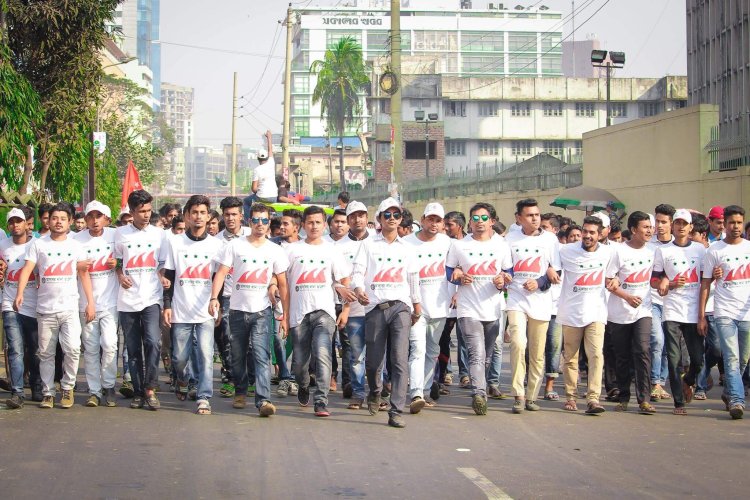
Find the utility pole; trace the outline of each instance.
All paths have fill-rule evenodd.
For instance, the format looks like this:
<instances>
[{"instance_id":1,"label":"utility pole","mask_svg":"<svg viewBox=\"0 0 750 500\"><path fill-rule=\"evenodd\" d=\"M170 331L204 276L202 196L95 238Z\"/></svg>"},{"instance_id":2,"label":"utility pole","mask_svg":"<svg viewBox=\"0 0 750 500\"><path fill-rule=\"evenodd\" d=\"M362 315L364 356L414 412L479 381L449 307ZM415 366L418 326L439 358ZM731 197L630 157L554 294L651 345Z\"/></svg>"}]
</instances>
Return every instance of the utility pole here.
<instances>
[{"instance_id":1,"label":"utility pole","mask_svg":"<svg viewBox=\"0 0 750 500\"><path fill-rule=\"evenodd\" d=\"M290 115L291 113L291 83L292 75L291 71L292 65L292 35L293 17L292 4L289 2L286 21L287 32L286 41L286 57L285 66L283 114L282 158L282 172L287 179L289 170Z\"/></svg>"},{"instance_id":2,"label":"utility pole","mask_svg":"<svg viewBox=\"0 0 750 500\"><path fill-rule=\"evenodd\" d=\"M236 196L236 182L237 162L236 139L236 125L237 103L237 72L234 72L233 79L232 123L231 134L231 157L230 176L231 195Z\"/></svg>"},{"instance_id":3,"label":"utility pole","mask_svg":"<svg viewBox=\"0 0 750 500\"><path fill-rule=\"evenodd\" d=\"M391 27L390 49L391 55L391 70L396 76L397 84L397 90L392 94L390 99L391 107L391 117L393 148L392 149L392 182L396 185L390 190L399 193L402 181L402 161L403 153L402 130L401 91L402 86L401 63L401 41L400 18L400 0L392 0L390 17ZM405 201L401 195L401 203Z\"/></svg>"}]
</instances>

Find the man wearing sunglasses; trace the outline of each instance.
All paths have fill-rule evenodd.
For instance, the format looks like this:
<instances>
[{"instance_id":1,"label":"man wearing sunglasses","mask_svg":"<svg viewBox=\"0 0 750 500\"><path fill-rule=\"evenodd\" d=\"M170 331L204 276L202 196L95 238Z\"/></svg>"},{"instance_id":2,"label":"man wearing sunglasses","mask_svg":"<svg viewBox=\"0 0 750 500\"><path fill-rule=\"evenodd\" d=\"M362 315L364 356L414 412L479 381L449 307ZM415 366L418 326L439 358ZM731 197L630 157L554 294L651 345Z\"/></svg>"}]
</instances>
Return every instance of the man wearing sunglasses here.
<instances>
[{"instance_id":1,"label":"man wearing sunglasses","mask_svg":"<svg viewBox=\"0 0 750 500\"><path fill-rule=\"evenodd\" d=\"M471 234L459 241L454 241L446 261L446 275L451 282L458 285L457 318L467 347L472 388L472 407L477 415L485 415L487 411L486 371L489 366L496 339L499 333L500 323L505 305L503 291L505 284L511 280L511 276L503 270L512 268L510 248L504 238L496 234L493 228L496 218L496 212L491 204L479 202L470 209L470 222Z\"/></svg>"},{"instance_id":2,"label":"man wearing sunglasses","mask_svg":"<svg viewBox=\"0 0 750 500\"><path fill-rule=\"evenodd\" d=\"M421 300L419 286L419 271L414 255L414 248L398 237L398 229L402 216L402 210L399 202L389 197L379 205L376 217L381 226L381 233L365 240L354 261L352 281L358 302L365 307L366 343L365 365L370 392L368 399L368 411L374 416L379 410L382 387L382 374L387 345L389 350L392 390L390 396L389 425L398 428L406 427L402 414L405 405L408 381L408 357L410 328L421 316Z\"/></svg>"},{"instance_id":3,"label":"man wearing sunglasses","mask_svg":"<svg viewBox=\"0 0 750 500\"><path fill-rule=\"evenodd\" d=\"M275 276L284 311L289 311L289 300L286 273L289 263L285 252L265 238L270 223L268 207L262 204L253 204L250 211L251 235L235 239L223 247L216 258L219 268L214 277L209 307L210 314L215 315L219 309L218 298L227 275L232 268L232 278L235 288L231 296L229 313L232 374L235 385L234 409L245 408L248 386L247 355L248 347L252 347L256 378L255 405L261 417L272 416L276 410L270 399L270 356L272 308L268 292L271 281ZM285 316L279 319L284 337L288 329L288 321Z\"/></svg>"}]
</instances>

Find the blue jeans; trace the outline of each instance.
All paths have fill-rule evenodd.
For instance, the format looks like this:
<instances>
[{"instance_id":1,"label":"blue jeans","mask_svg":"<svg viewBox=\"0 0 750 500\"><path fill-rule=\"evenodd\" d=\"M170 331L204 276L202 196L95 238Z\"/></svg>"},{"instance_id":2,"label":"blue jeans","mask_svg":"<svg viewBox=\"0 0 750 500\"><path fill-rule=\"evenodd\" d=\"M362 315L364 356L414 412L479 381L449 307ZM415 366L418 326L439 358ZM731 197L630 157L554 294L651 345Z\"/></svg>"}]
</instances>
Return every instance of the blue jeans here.
<instances>
[{"instance_id":1,"label":"blue jeans","mask_svg":"<svg viewBox=\"0 0 750 500\"><path fill-rule=\"evenodd\" d=\"M158 383L158 369L161 347L161 333L159 324L161 312L161 306L157 303L137 312L120 312L119 316L125 339L128 356L128 364L134 391L136 396L144 396L146 390L155 388Z\"/></svg>"},{"instance_id":2,"label":"blue jeans","mask_svg":"<svg viewBox=\"0 0 750 500\"><path fill-rule=\"evenodd\" d=\"M458 372L459 380L465 376L469 377L469 357L467 345L465 341L461 327L458 320L456 324L457 348Z\"/></svg>"},{"instance_id":3,"label":"blue jeans","mask_svg":"<svg viewBox=\"0 0 750 500\"><path fill-rule=\"evenodd\" d=\"M487 372L491 364L492 355L499 332L499 321L482 321L471 318L463 317L458 319L458 324L461 325L462 332L465 337L469 358L469 371L472 387L472 396L478 395L486 399Z\"/></svg>"},{"instance_id":4,"label":"blue jeans","mask_svg":"<svg viewBox=\"0 0 750 500\"><path fill-rule=\"evenodd\" d=\"M331 372L331 354L332 338L336 328L335 320L325 311L317 310L305 315L301 323L290 330L293 343L292 367L296 381L299 385L300 390L308 390L310 383L310 376L309 371L311 358L314 362L316 379L316 385L313 399L315 405L322 404L327 405L330 386Z\"/></svg>"},{"instance_id":5,"label":"blue jeans","mask_svg":"<svg viewBox=\"0 0 750 500\"><path fill-rule=\"evenodd\" d=\"M707 315L706 318L708 325L708 329L705 341L704 363L696 383L696 391L705 392L709 389L707 387L708 383L707 380L712 368L722 362L720 342L714 319L712 315Z\"/></svg>"},{"instance_id":6,"label":"blue jeans","mask_svg":"<svg viewBox=\"0 0 750 500\"><path fill-rule=\"evenodd\" d=\"M293 378L288 367L287 362L286 345L281 333L276 322L275 325L274 323L275 329L273 339L273 346L276 362L279 367L279 380L293 380Z\"/></svg>"},{"instance_id":7,"label":"blue jeans","mask_svg":"<svg viewBox=\"0 0 750 500\"><path fill-rule=\"evenodd\" d=\"M722 355L724 359L725 377L724 393L729 397L730 405L738 404L745 405L744 388L742 378L750 357L750 321L739 321L724 317L716 317L714 320L721 344Z\"/></svg>"},{"instance_id":8,"label":"blue jeans","mask_svg":"<svg viewBox=\"0 0 750 500\"><path fill-rule=\"evenodd\" d=\"M209 400L213 394L213 340L214 320L211 319L202 323L176 323L172 325L172 347L174 355L174 364L178 382L182 387L188 383L188 363L191 357L196 358L197 370L192 374L198 378L197 399ZM197 343L197 356L195 356L194 348Z\"/></svg>"},{"instance_id":9,"label":"blue jeans","mask_svg":"<svg viewBox=\"0 0 750 500\"><path fill-rule=\"evenodd\" d=\"M667 356L665 346L665 337L662 322L662 306L657 304L652 304L652 325L650 345L651 351L651 385L660 384L658 385L665 386L668 375L668 367Z\"/></svg>"},{"instance_id":10,"label":"blue jeans","mask_svg":"<svg viewBox=\"0 0 750 500\"><path fill-rule=\"evenodd\" d=\"M365 387L365 316L361 317L349 317L346 326L346 330L351 347L351 366L350 368L353 399L364 399L366 394Z\"/></svg>"},{"instance_id":11,"label":"blue jeans","mask_svg":"<svg viewBox=\"0 0 750 500\"><path fill-rule=\"evenodd\" d=\"M255 375L255 406L259 409L264 401L270 401L271 330L272 310L270 307L261 311L253 313L237 310L230 310L229 319L231 335L230 340L231 346L232 377L235 384L235 394L240 395L246 395L248 388L248 350L251 349L254 363Z\"/></svg>"},{"instance_id":12,"label":"blue jeans","mask_svg":"<svg viewBox=\"0 0 750 500\"><path fill-rule=\"evenodd\" d=\"M487 372L486 378L488 387L494 387L499 389L500 383L500 376L502 364L503 347L502 342L503 338L499 334L495 341L489 366Z\"/></svg>"},{"instance_id":13,"label":"blue jeans","mask_svg":"<svg viewBox=\"0 0 750 500\"><path fill-rule=\"evenodd\" d=\"M4 311L2 315L5 334L8 346L9 375L13 394L24 395L24 353L28 352L32 361L29 371L29 381L33 392L42 392L39 368L39 360L37 356L38 344L37 319L11 311Z\"/></svg>"},{"instance_id":14,"label":"blue jeans","mask_svg":"<svg viewBox=\"0 0 750 500\"><path fill-rule=\"evenodd\" d=\"M556 316L553 315L548 325L545 348L545 375L549 378L558 378L559 373L562 345L562 326L556 323Z\"/></svg>"}]
</instances>

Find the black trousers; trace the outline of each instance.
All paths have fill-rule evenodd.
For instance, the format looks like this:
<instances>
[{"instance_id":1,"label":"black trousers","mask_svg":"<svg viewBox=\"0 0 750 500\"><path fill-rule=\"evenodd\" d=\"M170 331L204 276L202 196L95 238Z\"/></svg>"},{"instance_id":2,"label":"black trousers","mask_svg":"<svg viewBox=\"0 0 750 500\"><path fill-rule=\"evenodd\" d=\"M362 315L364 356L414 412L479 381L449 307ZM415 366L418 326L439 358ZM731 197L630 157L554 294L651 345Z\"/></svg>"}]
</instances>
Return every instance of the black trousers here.
<instances>
[{"instance_id":1,"label":"black trousers","mask_svg":"<svg viewBox=\"0 0 750 500\"><path fill-rule=\"evenodd\" d=\"M683 380L687 385L694 386L698 375L703 367L704 338L698 334L697 324L668 321L663 321L663 327L665 334L665 341L667 353L670 385L674 400L674 406L678 408L685 406L682 385ZM683 340L689 354L690 366L683 378L681 374L681 366L682 354L680 341Z\"/></svg>"},{"instance_id":2,"label":"black trousers","mask_svg":"<svg viewBox=\"0 0 750 500\"><path fill-rule=\"evenodd\" d=\"M619 401L625 403L629 402L631 394L630 388L633 372L635 376L635 385L636 399L639 404L650 401L650 378L651 366L650 341L652 321L651 317L646 317L629 324L622 324L609 322L608 326L615 358L615 368L619 391Z\"/></svg>"}]
</instances>

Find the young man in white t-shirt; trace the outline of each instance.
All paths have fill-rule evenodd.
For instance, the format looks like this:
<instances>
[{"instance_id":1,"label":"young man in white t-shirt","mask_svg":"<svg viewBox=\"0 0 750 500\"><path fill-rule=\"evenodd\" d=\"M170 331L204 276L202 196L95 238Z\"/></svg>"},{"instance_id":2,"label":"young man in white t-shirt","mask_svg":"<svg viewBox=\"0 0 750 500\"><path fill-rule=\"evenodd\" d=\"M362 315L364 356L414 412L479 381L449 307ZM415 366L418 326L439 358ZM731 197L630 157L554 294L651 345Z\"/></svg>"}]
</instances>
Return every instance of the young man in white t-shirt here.
<instances>
[{"instance_id":1,"label":"young man in white t-shirt","mask_svg":"<svg viewBox=\"0 0 750 500\"><path fill-rule=\"evenodd\" d=\"M271 204L277 202L278 192L278 187L276 183L275 161L273 157L272 142L272 134L270 130L266 130L265 136L266 148L259 150L257 157L259 164L253 171L253 175L251 189L252 193L243 200L244 212L245 219L249 220L252 204L258 202Z\"/></svg>"},{"instance_id":2,"label":"young man in white t-shirt","mask_svg":"<svg viewBox=\"0 0 750 500\"><path fill-rule=\"evenodd\" d=\"M27 219L32 217L32 211L26 206L19 206L10 210L6 217L9 237L0 242L0 258L5 265L2 301L3 326L8 346L6 371L10 377L11 397L6 402L6 406L11 409L23 408L25 402L24 385L24 371L28 369L33 401L42 402L42 383L39 370L38 345L38 329L36 313L37 297L37 282L35 273L31 274L24 293L23 306L16 312L13 307L16 296L20 272L25 264L25 255L33 240L28 232ZM25 359L31 360L31 366L25 366Z\"/></svg>"},{"instance_id":3,"label":"young man in white t-shirt","mask_svg":"<svg viewBox=\"0 0 750 500\"><path fill-rule=\"evenodd\" d=\"M289 312L289 298L286 275L289 264L285 252L266 238L270 222L268 207L262 204L253 204L250 213L251 235L236 239L222 249L215 259L219 267L214 277L209 306L209 314L216 315L220 308L218 297L224 285L226 276L231 270L234 287L230 301L229 313L232 373L235 386L234 409L245 409L248 384L247 356L250 347L254 360L256 382L255 395L255 405L261 417L269 417L277 411L270 399L270 359L272 307L268 292L273 277L276 281L284 311ZM284 337L288 329L288 316L277 318Z\"/></svg>"},{"instance_id":4,"label":"young man in white t-shirt","mask_svg":"<svg viewBox=\"0 0 750 500\"><path fill-rule=\"evenodd\" d=\"M493 225L498 217L492 204L481 202L474 205L469 212L471 233L461 240L453 241L446 263L446 275L454 284L459 285L457 295L457 320L467 347L470 378L472 389L472 408L477 415L486 415L487 403L486 372L489 366L495 342L500 330L500 320L506 307L503 291L512 278L509 272L513 265L509 246L503 238L495 233ZM514 412L523 411L523 406L518 409L514 405Z\"/></svg>"},{"instance_id":5,"label":"young man in white t-shirt","mask_svg":"<svg viewBox=\"0 0 750 500\"><path fill-rule=\"evenodd\" d=\"M540 231L541 215L537 202L533 199L525 199L517 202L516 221L522 230L509 233L505 239L510 247L513 261L512 280L508 285L507 313L508 317L508 329L510 334L512 391L517 401L525 401L525 410L536 411L540 409L536 402L544 371L544 356L548 325L552 314L552 295L550 289L551 284L560 282L558 273L560 269L559 254L559 244L556 237L548 231ZM525 386L527 344L529 369L528 382Z\"/></svg>"},{"instance_id":6,"label":"young man in white t-shirt","mask_svg":"<svg viewBox=\"0 0 750 500\"><path fill-rule=\"evenodd\" d=\"M40 280L37 296L37 317L38 323L40 372L44 394L40 408L52 408L54 404L54 381L56 346L59 338L64 356L63 367L61 408L70 408L74 402L73 390L78 368L81 343L81 321L78 314L78 281L80 280L87 304L85 310L85 322L91 322L95 316L95 308L88 268L79 269L77 264L85 259L81 244L68 235L73 215L67 205L61 203L51 207L49 221L49 234L32 242L26 254L26 263L20 272L14 309L19 312L23 306L25 289L33 272L37 267Z\"/></svg>"},{"instance_id":7,"label":"young man in white t-shirt","mask_svg":"<svg viewBox=\"0 0 750 500\"><path fill-rule=\"evenodd\" d=\"M699 333L705 337L708 327L705 316L710 284L715 278L716 284L714 295L714 321L719 335L725 370L724 392L722 398L727 406L733 420L743 418L745 403L745 397L742 377L747 367L750 356L750 241L742 238L745 214L745 210L736 204L724 207L725 238L709 247L704 260L700 296L698 320Z\"/></svg>"},{"instance_id":8,"label":"young man in white t-shirt","mask_svg":"<svg viewBox=\"0 0 750 500\"><path fill-rule=\"evenodd\" d=\"M213 394L213 364L214 328L219 314L209 314L206 305L211 297L212 278L216 267L214 260L222 245L221 241L207 233L207 224L210 218L210 200L202 195L192 195L186 203L184 210L189 223L187 231L183 234L172 238L168 241L163 269L159 272L171 283L164 291L163 321L172 331L173 366L177 377L175 390L178 400L183 401L188 397L188 364L194 343L197 344L198 365L197 382L197 415L211 415L210 399Z\"/></svg>"},{"instance_id":9,"label":"young man in white t-shirt","mask_svg":"<svg viewBox=\"0 0 750 500\"><path fill-rule=\"evenodd\" d=\"M85 373L90 395L85 406L94 407L100 406L103 397L105 406L110 407L116 406L115 392L114 388L117 374L118 321L117 300L119 285L115 271L117 262L114 256L114 240L116 231L108 226L111 222L111 211L109 207L95 200L86 205L84 219L88 227L73 236L83 247L92 285L92 291L95 303L96 316L93 321L86 323L84 317L86 304L80 284L79 289L80 300L79 307L81 318Z\"/></svg>"},{"instance_id":10,"label":"young man in white t-shirt","mask_svg":"<svg viewBox=\"0 0 750 500\"><path fill-rule=\"evenodd\" d=\"M348 317L349 303L343 304L341 313L337 318L332 288L334 284L349 286L350 267L342 255L336 251L333 244L322 239L327 217L324 210L317 206L310 206L303 211L303 223L307 239L289 245L286 249L289 262L288 277L290 285L290 301L293 305L287 313L289 317L290 332L293 344L292 370L298 385L298 400L301 406L307 407L310 397L310 368L311 360L315 367L316 383L313 399L315 416L329 417L328 402L331 374L331 345L337 325L344 326Z\"/></svg>"},{"instance_id":11,"label":"young man in white t-shirt","mask_svg":"<svg viewBox=\"0 0 750 500\"><path fill-rule=\"evenodd\" d=\"M655 252L652 285L663 298L663 315L670 384L672 391L675 415L686 415L685 404L691 402L697 377L703 365L703 337L698 334L697 326L698 316L698 303L700 291L700 279L705 252L705 246L691 241L690 236L692 229L692 215L687 209L678 209L673 216L672 233L674 238L671 244L659 246ZM689 369L682 375L682 342L686 346L689 358Z\"/></svg>"},{"instance_id":12,"label":"young man in white t-shirt","mask_svg":"<svg viewBox=\"0 0 750 500\"><path fill-rule=\"evenodd\" d=\"M668 399L672 397L663 387L668 376L668 366L667 353L665 347L665 335L663 327L663 302L661 297L655 289L651 289L652 314L651 353L651 401L657 401L664 399ZM658 246L670 244L673 238L671 233L672 223L672 217L675 212L675 208L668 204L661 204L655 207L654 226L654 236L652 240L653 252Z\"/></svg>"},{"instance_id":13,"label":"young man in white t-shirt","mask_svg":"<svg viewBox=\"0 0 750 500\"><path fill-rule=\"evenodd\" d=\"M632 235L630 240L620 245L613 246L613 254L607 272L608 278L616 278L620 285L611 294L608 300L608 325L614 349L616 375L619 385L618 403L614 411L626 411L630 400L631 371L635 374L636 399L639 406L639 413L648 415L655 413L656 409L649 403L651 366L650 344L652 328L652 315L650 282L653 263L653 248L649 244L652 234L651 218L645 212L635 211L628 217L628 227Z\"/></svg>"},{"instance_id":14,"label":"young man in white t-shirt","mask_svg":"<svg viewBox=\"0 0 750 500\"><path fill-rule=\"evenodd\" d=\"M443 219L445 215L444 208L438 203L429 203L425 208L421 220L421 231L405 236L404 241L414 246L418 265L422 315L411 328L410 335L409 369L410 377L410 412L414 414L419 413L424 406L435 406L434 400L425 398L423 393L430 391L440 350L439 344L448 311L451 298L449 287L453 288L446 280L445 262L451 245L451 240L444 232Z\"/></svg>"},{"instance_id":15,"label":"young man in white t-shirt","mask_svg":"<svg viewBox=\"0 0 750 500\"><path fill-rule=\"evenodd\" d=\"M612 254L611 247L599 243L603 228L601 219L588 215L583 222L581 243L572 243L563 246L560 251L560 259L563 270L563 281L556 320L562 325L563 337L563 371L567 401L562 408L568 411L577 411L578 356L583 339L589 366L588 375L587 408L585 413L595 415L604 412L604 408L599 402L603 372L603 352L604 330L607 321L606 274Z\"/></svg>"}]
</instances>

